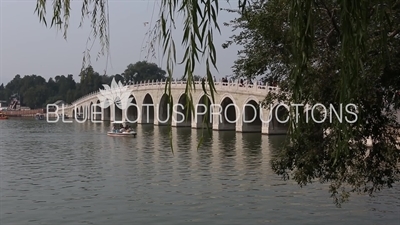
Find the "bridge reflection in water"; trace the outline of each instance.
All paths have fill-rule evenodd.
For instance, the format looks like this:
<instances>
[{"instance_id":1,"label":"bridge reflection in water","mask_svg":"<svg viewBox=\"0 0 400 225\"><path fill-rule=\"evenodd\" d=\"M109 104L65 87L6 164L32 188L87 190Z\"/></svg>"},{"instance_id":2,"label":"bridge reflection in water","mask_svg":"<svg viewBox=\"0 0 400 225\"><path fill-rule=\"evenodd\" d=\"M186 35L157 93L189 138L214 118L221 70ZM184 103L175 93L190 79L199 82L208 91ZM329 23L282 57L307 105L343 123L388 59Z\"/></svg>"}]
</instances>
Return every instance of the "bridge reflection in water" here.
<instances>
[{"instance_id":1,"label":"bridge reflection in water","mask_svg":"<svg viewBox=\"0 0 400 225\"><path fill-rule=\"evenodd\" d=\"M271 149L279 149L285 139L285 136L275 137L271 140L259 134L243 133L237 133L233 131L217 132L213 131L209 132L198 129L191 129L190 127L174 128L170 128L166 126L154 126L150 124L139 124L132 127L138 132L137 138L101 138L101 145L109 146L110 151L124 151L124 154L115 154L127 158L135 158L140 166L149 173L162 173L163 170L173 170L175 179L202 179L199 177L190 177L191 173L183 173L186 167L188 171L192 169L199 169L211 177L211 170L215 170L222 171L227 176L235 171L248 171L245 173L252 173L260 171L256 173L271 173L270 167L266 166L271 159ZM75 130L92 131L94 135L104 135L108 130L110 126L110 122L105 122L96 124L87 122L81 124L75 123ZM172 132L172 139L173 153L169 147L171 143L169 132ZM121 149L117 146L131 146L131 149ZM155 164L148 164L145 162L152 162ZM160 149L159 146L166 146ZM171 157L172 154L177 157ZM180 170L182 173L176 173ZM144 141L151 138L151 140Z\"/></svg>"},{"instance_id":2,"label":"bridge reflection in water","mask_svg":"<svg viewBox=\"0 0 400 225\"><path fill-rule=\"evenodd\" d=\"M1 224L156 224L174 225L187 223L227 225L238 224L319 224L323 221L328 224L398 224L399 219L400 189L398 185L391 189L382 191L374 198L361 195L353 195L350 202L337 209L329 197L329 184L314 183L301 188L293 181L284 181L272 172L270 161L279 151L285 136L270 136L253 133L237 133L233 131L216 132L212 130L210 136L206 135L202 146L197 150L197 146L202 130L185 127L172 129L174 152L169 148L170 141L169 127L144 124L133 125L138 134L137 138L123 138L109 137L105 135L110 125L108 121L96 124L90 122L65 124L61 122L55 124L32 120L11 119L3 122L0 128L0 144L5 148L0 148L1 198Z\"/></svg>"},{"instance_id":3,"label":"bridge reflection in water","mask_svg":"<svg viewBox=\"0 0 400 225\"><path fill-rule=\"evenodd\" d=\"M154 126L150 124L140 124L132 126L138 133L137 138L111 138L101 139L102 145L109 146L110 151L124 151L126 158L136 158L138 164L150 173L160 173L164 170L182 171L184 170L199 169L211 176L211 170L223 171L225 175L236 171L248 171L245 173L252 173L260 171L256 173L272 173L271 169L268 165L275 152L279 150L285 140L286 136L276 137L269 139L259 134L245 133L237 133L233 131L218 132L184 127L180 128L176 127L170 128L166 126ZM105 122L96 124L88 122L82 124L76 123L76 129L88 131L92 131L96 135L104 135L108 130L110 126L110 122ZM177 179L201 179L198 177L181 177L184 176L190 176L190 173L174 174ZM116 146L131 146L131 149L123 150ZM170 132L172 132L172 141L173 153L169 147L171 145ZM154 164L143 164L146 162L154 162ZM171 158L178 160L168 162ZM160 150L158 146L166 146ZM185 161L178 161L185 158ZM150 138L152 140L143 141ZM134 157L130 154L136 154ZM177 157L171 157L172 154Z\"/></svg>"}]
</instances>

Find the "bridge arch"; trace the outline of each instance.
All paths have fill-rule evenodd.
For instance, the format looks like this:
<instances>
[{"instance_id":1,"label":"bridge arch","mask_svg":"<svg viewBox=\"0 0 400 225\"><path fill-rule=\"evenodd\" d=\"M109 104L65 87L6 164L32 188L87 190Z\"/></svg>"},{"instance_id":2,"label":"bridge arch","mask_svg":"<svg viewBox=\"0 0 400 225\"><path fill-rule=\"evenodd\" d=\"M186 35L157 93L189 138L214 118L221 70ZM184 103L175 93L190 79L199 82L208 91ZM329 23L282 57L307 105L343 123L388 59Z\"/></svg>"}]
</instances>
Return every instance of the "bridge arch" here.
<instances>
[{"instance_id":1,"label":"bridge arch","mask_svg":"<svg viewBox=\"0 0 400 225\"><path fill-rule=\"evenodd\" d=\"M85 112L86 106L84 105L80 105L82 106L78 106L74 107L74 111L75 111L73 115L74 118L78 121L84 121L86 116Z\"/></svg>"},{"instance_id":2,"label":"bridge arch","mask_svg":"<svg viewBox=\"0 0 400 225\"><path fill-rule=\"evenodd\" d=\"M260 106L259 100L255 97L253 96L249 96L244 102L242 109L242 132L261 132L262 130L262 126Z\"/></svg>"},{"instance_id":3,"label":"bridge arch","mask_svg":"<svg viewBox=\"0 0 400 225\"><path fill-rule=\"evenodd\" d=\"M100 100L97 100L96 103L95 108L94 106L92 110L97 114L93 114L93 118L95 121L99 121L103 118L101 118L101 113Z\"/></svg>"},{"instance_id":4,"label":"bridge arch","mask_svg":"<svg viewBox=\"0 0 400 225\"><path fill-rule=\"evenodd\" d=\"M185 127L189 127L191 126L192 116L192 111L188 102L189 98L190 97L186 94L184 93L181 93L178 99L178 103L176 106L174 105L176 112L180 112L178 113L176 113L176 118L174 118L176 121L176 125L179 126Z\"/></svg>"},{"instance_id":5,"label":"bridge arch","mask_svg":"<svg viewBox=\"0 0 400 225\"><path fill-rule=\"evenodd\" d=\"M87 119L88 119L89 115L89 110L88 112L90 102L87 102L87 103L83 105L84 117L82 118Z\"/></svg>"},{"instance_id":6,"label":"bridge arch","mask_svg":"<svg viewBox=\"0 0 400 225\"><path fill-rule=\"evenodd\" d=\"M131 95L128 97L131 99L127 106L129 107L125 109L126 111L125 110L126 116L125 114L126 121L133 123L137 123L139 118L139 109L135 95L132 92Z\"/></svg>"},{"instance_id":7,"label":"bridge arch","mask_svg":"<svg viewBox=\"0 0 400 225\"><path fill-rule=\"evenodd\" d=\"M239 122L240 118L240 106L237 105L232 95L228 94L224 94L221 99L219 106L216 106L221 109L219 110L223 109L219 115L218 121L219 125L219 130L236 130L236 123Z\"/></svg>"},{"instance_id":8,"label":"bridge arch","mask_svg":"<svg viewBox=\"0 0 400 225\"><path fill-rule=\"evenodd\" d=\"M80 109L80 113L79 117L82 119L84 119L86 115L85 114L85 108L87 108L83 106L85 105L81 105Z\"/></svg>"},{"instance_id":9,"label":"bridge arch","mask_svg":"<svg viewBox=\"0 0 400 225\"><path fill-rule=\"evenodd\" d=\"M270 115L269 126L269 134L287 134L290 124L289 119L288 121L290 109L288 105L280 103L276 103L278 104L275 104L270 112L272 115Z\"/></svg>"},{"instance_id":10,"label":"bridge arch","mask_svg":"<svg viewBox=\"0 0 400 225\"><path fill-rule=\"evenodd\" d=\"M117 98L117 101L112 104L111 107L113 107L114 111L114 121L122 121L123 115L123 111L122 106L126 103L122 103L121 99Z\"/></svg>"},{"instance_id":11,"label":"bridge arch","mask_svg":"<svg viewBox=\"0 0 400 225\"><path fill-rule=\"evenodd\" d=\"M104 122L105 121L110 121L111 119L111 108L113 105L111 104L107 107L106 108L104 104L103 107L102 113Z\"/></svg>"},{"instance_id":12,"label":"bridge arch","mask_svg":"<svg viewBox=\"0 0 400 225\"><path fill-rule=\"evenodd\" d=\"M91 119L93 118L93 104L95 104L91 101L89 104L88 113L88 117L86 118Z\"/></svg>"},{"instance_id":13,"label":"bridge arch","mask_svg":"<svg viewBox=\"0 0 400 225\"><path fill-rule=\"evenodd\" d=\"M150 93L146 93L146 94L143 99L141 110L141 123L148 124L153 124L154 122L155 113L154 108L154 103L152 95Z\"/></svg>"},{"instance_id":14,"label":"bridge arch","mask_svg":"<svg viewBox=\"0 0 400 225\"><path fill-rule=\"evenodd\" d=\"M171 113L173 104L173 102L168 102L170 97L169 96L168 94L164 93L161 97L159 102L158 107L157 121L159 125L166 125L171 123L172 117Z\"/></svg>"},{"instance_id":15,"label":"bridge arch","mask_svg":"<svg viewBox=\"0 0 400 225\"><path fill-rule=\"evenodd\" d=\"M213 104L212 100L205 94L203 94L194 102L195 106L195 122L196 128L206 128L208 122L208 127L212 128L212 118L209 116L213 115L211 113L211 104ZM204 124L202 123L205 122Z\"/></svg>"}]
</instances>

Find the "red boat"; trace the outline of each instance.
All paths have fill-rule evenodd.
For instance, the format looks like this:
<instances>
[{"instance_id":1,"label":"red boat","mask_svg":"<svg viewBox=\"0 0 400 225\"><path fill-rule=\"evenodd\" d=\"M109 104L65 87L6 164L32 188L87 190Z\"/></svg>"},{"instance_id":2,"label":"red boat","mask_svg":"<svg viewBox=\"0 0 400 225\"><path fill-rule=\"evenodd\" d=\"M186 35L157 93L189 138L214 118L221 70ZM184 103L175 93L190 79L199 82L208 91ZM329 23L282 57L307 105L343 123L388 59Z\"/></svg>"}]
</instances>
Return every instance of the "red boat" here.
<instances>
[{"instance_id":1,"label":"red boat","mask_svg":"<svg viewBox=\"0 0 400 225\"><path fill-rule=\"evenodd\" d=\"M8 115L7 117L4 113L0 112L0 120L8 119Z\"/></svg>"}]
</instances>

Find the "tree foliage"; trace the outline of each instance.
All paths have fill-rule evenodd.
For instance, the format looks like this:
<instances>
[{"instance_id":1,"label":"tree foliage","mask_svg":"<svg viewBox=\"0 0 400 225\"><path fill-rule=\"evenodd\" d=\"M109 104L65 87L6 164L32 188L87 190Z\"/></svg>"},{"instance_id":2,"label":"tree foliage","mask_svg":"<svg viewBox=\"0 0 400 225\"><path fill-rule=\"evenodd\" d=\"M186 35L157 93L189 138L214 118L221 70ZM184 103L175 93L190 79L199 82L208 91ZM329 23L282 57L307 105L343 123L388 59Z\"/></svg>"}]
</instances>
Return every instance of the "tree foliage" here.
<instances>
[{"instance_id":1,"label":"tree foliage","mask_svg":"<svg viewBox=\"0 0 400 225\"><path fill-rule=\"evenodd\" d=\"M154 63L150 63L146 61L140 61L133 64L129 64L123 74L123 75L125 82L130 83L139 82L149 80L165 80L166 78L166 72L159 67Z\"/></svg>"},{"instance_id":2,"label":"tree foliage","mask_svg":"<svg viewBox=\"0 0 400 225\"><path fill-rule=\"evenodd\" d=\"M74 80L72 75L64 76L57 75L55 79L51 78L47 81L42 77L38 75L26 75L22 77L20 75L16 75L11 81L4 86L3 83L0 87L0 100L9 100L14 95L20 96L19 97L22 105L27 106L31 108L40 108L45 107L45 105L49 103L53 103L58 100L62 99L70 102L74 100L78 97L76 87L78 86ZM71 93L72 91L73 95L68 97L66 93Z\"/></svg>"},{"instance_id":3,"label":"tree foliage","mask_svg":"<svg viewBox=\"0 0 400 225\"><path fill-rule=\"evenodd\" d=\"M358 119L356 123L340 122L333 112L328 111L325 116L335 118L332 122L328 119L318 126L314 123L307 123L301 119L296 123L294 108L292 112L292 126L288 142L277 161L273 161L273 170L286 178L292 177L302 186L317 179L331 183L331 191L337 203L344 201L351 191L372 193L384 187L391 187L400 177L399 165L400 153L397 146L398 131L399 125L394 117L400 101L397 91L400 87L400 25L400 3L396 1L366 1L359 1L359 5L346 5L342 2L316 1L295 5L292 1L270 0L268 1L256 1L247 6L245 14L240 11L230 11L237 14L238 18L227 24L240 33L234 35L223 46L228 47L233 43L244 47L233 68L238 76L255 76L264 74L267 79L279 80L281 85L287 92L276 95L270 94L265 101L266 105L277 101L283 101L287 104L296 103L313 105L320 103L326 106L333 105L337 111L348 104L355 104L358 108ZM292 15L290 11L295 9L310 13L300 18L300 14ZM371 138L374 144L372 148L367 148L364 144L367 138ZM317 127L326 131L325 136L315 131ZM339 193L345 185L350 189ZM348 10L352 14L347 14L342 10Z\"/></svg>"},{"instance_id":4,"label":"tree foliage","mask_svg":"<svg viewBox=\"0 0 400 225\"><path fill-rule=\"evenodd\" d=\"M32 108L39 108L46 107L47 104L56 102L58 100L63 100L70 103L79 98L90 93L104 88L102 84L110 84L114 78L117 82L127 83L124 77L119 74L109 76L107 75L101 75L94 70L92 66L88 66L79 73L80 82L75 82L72 74L66 75L58 75L53 78L49 78L47 82L43 77L36 75L26 75L22 77L20 75L16 75L11 81L4 86L2 83L0 86L0 100L10 100L11 96L15 94L19 96L22 105ZM140 65L139 69L136 67L141 74L135 81L136 82L150 80L156 78L164 80L166 79L165 74L166 72L160 69L156 64L152 64L142 61L133 65Z\"/></svg>"}]
</instances>

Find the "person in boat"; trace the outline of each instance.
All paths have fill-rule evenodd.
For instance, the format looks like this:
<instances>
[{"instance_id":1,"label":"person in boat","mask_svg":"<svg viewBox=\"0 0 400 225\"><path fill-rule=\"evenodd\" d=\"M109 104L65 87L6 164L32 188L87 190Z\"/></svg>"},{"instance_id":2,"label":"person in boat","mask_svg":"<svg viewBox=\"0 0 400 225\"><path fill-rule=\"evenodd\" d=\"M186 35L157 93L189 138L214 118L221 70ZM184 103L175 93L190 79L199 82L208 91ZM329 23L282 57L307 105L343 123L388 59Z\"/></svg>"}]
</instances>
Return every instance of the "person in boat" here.
<instances>
[{"instance_id":1,"label":"person in boat","mask_svg":"<svg viewBox=\"0 0 400 225\"><path fill-rule=\"evenodd\" d=\"M125 126L125 131L128 132L132 131L131 130L131 127L128 125Z\"/></svg>"},{"instance_id":2,"label":"person in boat","mask_svg":"<svg viewBox=\"0 0 400 225\"><path fill-rule=\"evenodd\" d=\"M121 133L125 131L124 125L122 124L120 124L118 131L119 132Z\"/></svg>"},{"instance_id":3,"label":"person in boat","mask_svg":"<svg viewBox=\"0 0 400 225\"><path fill-rule=\"evenodd\" d=\"M114 132L118 133L122 131L121 130L122 125L120 124L119 126L115 124L114 125Z\"/></svg>"},{"instance_id":4,"label":"person in boat","mask_svg":"<svg viewBox=\"0 0 400 225\"><path fill-rule=\"evenodd\" d=\"M121 128L121 125L120 127L116 127L118 126L114 124L113 127L113 132L117 132L115 133L120 132Z\"/></svg>"}]
</instances>

